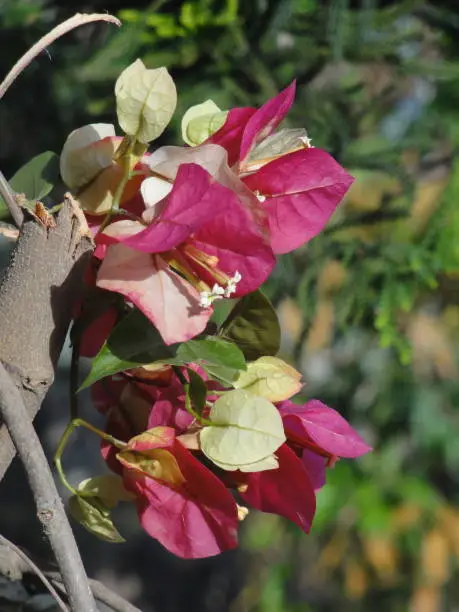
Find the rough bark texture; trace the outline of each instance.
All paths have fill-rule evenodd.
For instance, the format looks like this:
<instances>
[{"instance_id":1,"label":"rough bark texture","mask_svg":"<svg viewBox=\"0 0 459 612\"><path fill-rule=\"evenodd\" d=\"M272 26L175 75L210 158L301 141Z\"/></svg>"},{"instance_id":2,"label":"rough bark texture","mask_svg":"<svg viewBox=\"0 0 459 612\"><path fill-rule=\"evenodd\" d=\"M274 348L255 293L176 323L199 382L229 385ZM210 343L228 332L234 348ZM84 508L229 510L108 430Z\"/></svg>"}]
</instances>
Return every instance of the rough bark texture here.
<instances>
[{"instance_id":1,"label":"rough bark texture","mask_svg":"<svg viewBox=\"0 0 459 612\"><path fill-rule=\"evenodd\" d=\"M93 247L92 240L85 233L81 220L70 201L66 201L56 217L55 227L48 227L31 215L27 216L0 286L0 360L20 391L29 415L34 418L54 379L55 369L72 318L72 309L82 292L84 270L87 264ZM0 426L0 482L16 453L5 426Z\"/></svg>"}]
</instances>

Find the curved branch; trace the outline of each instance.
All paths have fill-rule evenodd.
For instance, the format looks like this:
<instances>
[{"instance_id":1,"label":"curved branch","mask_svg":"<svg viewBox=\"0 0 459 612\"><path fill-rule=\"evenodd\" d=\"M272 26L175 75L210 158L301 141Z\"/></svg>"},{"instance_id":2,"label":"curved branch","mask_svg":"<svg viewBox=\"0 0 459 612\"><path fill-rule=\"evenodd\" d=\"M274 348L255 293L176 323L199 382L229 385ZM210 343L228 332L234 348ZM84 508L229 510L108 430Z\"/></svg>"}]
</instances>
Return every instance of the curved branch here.
<instances>
[{"instance_id":1,"label":"curved branch","mask_svg":"<svg viewBox=\"0 0 459 612\"><path fill-rule=\"evenodd\" d=\"M89 579L90 586L95 599L110 607L115 612L141 612L141 610L132 604L97 580ZM62 578L58 572L46 572L47 577L55 584L56 588L60 588L64 594L65 592L62 582Z\"/></svg>"},{"instance_id":2,"label":"curved branch","mask_svg":"<svg viewBox=\"0 0 459 612\"><path fill-rule=\"evenodd\" d=\"M27 51L16 63L0 84L0 101L9 88L16 79L31 62L45 49L57 39L74 29L85 24L97 21L105 21L120 26L121 22L114 16L107 14L81 14L77 14L55 27Z\"/></svg>"},{"instance_id":3,"label":"curved branch","mask_svg":"<svg viewBox=\"0 0 459 612\"><path fill-rule=\"evenodd\" d=\"M37 509L37 514L53 549L69 599L72 612L98 612L75 540L43 450L19 391L4 368L0 363L0 412L23 464L32 490Z\"/></svg>"},{"instance_id":4,"label":"curved branch","mask_svg":"<svg viewBox=\"0 0 459 612\"><path fill-rule=\"evenodd\" d=\"M26 567L37 575L46 588L55 600L61 610L68 612L68 608L55 589L49 580L38 566L29 558L27 554L12 542L0 534L0 543L8 548L18 556Z\"/></svg>"},{"instance_id":5,"label":"curved branch","mask_svg":"<svg viewBox=\"0 0 459 612\"><path fill-rule=\"evenodd\" d=\"M22 580L24 574L34 573L38 575L46 587L56 599L59 597L55 591L56 588L66 599L67 595L61 575L57 570L55 564L35 557L30 553L20 548L5 538L4 536L0 535L0 574L12 580ZM108 606L115 612L141 612L141 610L107 587L102 583L93 579L89 579L89 583L93 594L96 600ZM55 590L54 588L51 583L55 584Z\"/></svg>"},{"instance_id":6,"label":"curved branch","mask_svg":"<svg viewBox=\"0 0 459 612\"><path fill-rule=\"evenodd\" d=\"M24 219L24 215L20 207L16 201L14 195L14 193L5 177L0 170L0 194L3 198L8 208L9 212L15 223L18 228L20 228Z\"/></svg>"}]
</instances>

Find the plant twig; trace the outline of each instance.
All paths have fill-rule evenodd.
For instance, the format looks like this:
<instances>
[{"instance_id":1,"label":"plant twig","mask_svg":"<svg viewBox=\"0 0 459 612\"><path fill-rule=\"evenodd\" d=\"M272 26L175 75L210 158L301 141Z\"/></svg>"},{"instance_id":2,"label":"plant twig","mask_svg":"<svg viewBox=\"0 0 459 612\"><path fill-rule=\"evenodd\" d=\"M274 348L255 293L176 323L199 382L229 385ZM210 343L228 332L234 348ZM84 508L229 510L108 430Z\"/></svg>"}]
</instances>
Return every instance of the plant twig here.
<instances>
[{"instance_id":1,"label":"plant twig","mask_svg":"<svg viewBox=\"0 0 459 612\"><path fill-rule=\"evenodd\" d=\"M99 601L110 607L115 612L141 612L141 610L107 587L102 583L96 580L90 579L89 581L94 597ZM47 577L53 582L58 589L65 593L65 591L60 574L57 572L46 572Z\"/></svg>"},{"instance_id":2,"label":"plant twig","mask_svg":"<svg viewBox=\"0 0 459 612\"><path fill-rule=\"evenodd\" d=\"M0 574L14 580L22 580L24 574L34 573L38 575L46 587L58 601L59 596L55 590L59 591L65 599L67 595L61 574L57 571L55 563L35 557L30 552L20 548L0 534ZM132 604L97 580L89 579L90 587L95 599L107 605L115 612L141 612L141 610ZM63 610L69 611L64 602Z\"/></svg>"},{"instance_id":3,"label":"plant twig","mask_svg":"<svg viewBox=\"0 0 459 612\"><path fill-rule=\"evenodd\" d=\"M0 533L0 544L2 544L13 551L28 567L32 572L36 574L58 604L59 608L65 612L68 612L68 608L44 573L24 551L2 535Z\"/></svg>"},{"instance_id":4,"label":"plant twig","mask_svg":"<svg viewBox=\"0 0 459 612\"><path fill-rule=\"evenodd\" d=\"M18 204L15 199L13 191L5 177L0 170L0 194L3 198L14 221L17 227L20 228L22 224L24 217L23 212Z\"/></svg>"},{"instance_id":5,"label":"plant twig","mask_svg":"<svg viewBox=\"0 0 459 612\"><path fill-rule=\"evenodd\" d=\"M12 381L4 366L0 363L0 412L23 464L32 490L37 509L37 514L44 527L45 532L53 549L69 599L71 610L75 612L98 612L75 540L43 450L19 391Z\"/></svg>"},{"instance_id":6,"label":"plant twig","mask_svg":"<svg viewBox=\"0 0 459 612\"><path fill-rule=\"evenodd\" d=\"M79 413L78 391L79 385L79 359L80 343L78 339L74 339L72 345L69 386L70 400L70 419L73 420L79 417Z\"/></svg>"},{"instance_id":7,"label":"plant twig","mask_svg":"<svg viewBox=\"0 0 459 612\"><path fill-rule=\"evenodd\" d=\"M57 26L44 36L25 53L16 63L0 84L0 101L9 88L16 79L31 62L44 50L57 39L79 26L98 21L105 21L120 26L121 22L114 16L107 14L82 14L78 13Z\"/></svg>"}]
</instances>

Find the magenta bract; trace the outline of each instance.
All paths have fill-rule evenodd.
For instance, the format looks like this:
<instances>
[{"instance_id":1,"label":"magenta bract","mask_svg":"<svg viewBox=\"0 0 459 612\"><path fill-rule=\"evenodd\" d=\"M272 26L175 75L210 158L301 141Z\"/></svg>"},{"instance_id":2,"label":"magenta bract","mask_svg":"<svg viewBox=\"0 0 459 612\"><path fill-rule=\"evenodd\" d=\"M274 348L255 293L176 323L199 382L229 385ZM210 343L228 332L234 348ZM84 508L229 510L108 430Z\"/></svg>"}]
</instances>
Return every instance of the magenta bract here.
<instances>
[{"instance_id":1,"label":"magenta bract","mask_svg":"<svg viewBox=\"0 0 459 612\"><path fill-rule=\"evenodd\" d=\"M289 153L263 166L259 170L243 179L246 185L263 198L263 205L268 215L271 245L275 253L287 253L306 243L322 231L354 180L327 152L315 148L308 148Z\"/></svg>"},{"instance_id":2,"label":"magenta bract","mask_svg":"<svg viewBox=\"0 0 459 612\"><path fill-rule=\"evenodd\" d=\"M341 415L318 400L311 400L303 405L297 405L288 400L278 405L286 431L290 428L298 435L303 436L306 442L312 441L316 445L330 455L338 457L349 458L358 457L372 450Z\"/></svg>"},{"instance_id":3,"label":"magenta bract","mask_svg":"<svg viewBox=\"0 0 459 612\"><path fill-rule=\"evenodd\" d=\"M171 486L129 469L125 468L123 474L126 488L137 496L137 505L140 522L144 529L171 552L182 558L200 558L212 556L236 546L238 522L236 505L232 496L220 480L198 461L189 451L177 441L166 448L173 454L184 478L183 484Z\"/></svg>"},{"instance_id":4,"label":"magenta bract","mask_svg":"<svg viewBox=\"0 0 459 612\"><path fill-rule=\"evenodd\" d=\"M316 502L313 485L307 471L299 458L287 445L283 444L276 452L279 464L278 469L246 474L244 481L248 486L247 491L241 494L242 498L251 506L264 512L274 513L285 517L298 525L308 534L311 527L316 507Z\"/></svg>"}]
</instances>

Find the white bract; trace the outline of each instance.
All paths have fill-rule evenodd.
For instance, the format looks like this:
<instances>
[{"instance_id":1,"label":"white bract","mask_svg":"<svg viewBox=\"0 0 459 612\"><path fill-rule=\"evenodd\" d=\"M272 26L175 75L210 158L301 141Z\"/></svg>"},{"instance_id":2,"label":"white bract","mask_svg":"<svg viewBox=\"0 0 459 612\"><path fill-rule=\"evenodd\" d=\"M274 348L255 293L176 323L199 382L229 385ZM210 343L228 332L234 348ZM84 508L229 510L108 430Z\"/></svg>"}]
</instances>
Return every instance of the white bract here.
<instances>
[{"instance_id":1,"label":"white bract","mask_svg":"<svg viewBox=\"0 0 459 612\"><path fill-rule=\"evenodd\" d=\"M303 385L301 381L302 375L294 368L277 357L268 356L264 356L248 364L246 370L240 372L238 377L233 383L236 388L241 388L250 393L267 399L273 402L283 401L291 397L300 390Z\"/></svg>"},{"instance_id":2,"label":"white bract","mask_svg":"<svg viewBox=\"0 0 459 612\"><path fill-rule=\"evenodd\" d=\"M276 407L266 399L254 396L243 390L234 390L226 393L216 401L211 410L209 417L214 425L203 428L200 433L200 443L202 452L217 465L227 470L260 471L276 467L275 460L271 455L286 441L281 417Z\"/></svg>"},{"instance_id":3,"label":"white bract","mask_svg":"<svg viewBox=\"0 0 459 612\"><path fill-rule=\"evenodd\" d=\"M173 187L172 182L169 182L158 177L149 177L142 182L141 187L141 194L148 212L144 217L146 221L151 221L161 213L163 207L161 204L165 197L169 195Z\"/></svg>"},{"instance_id":4,"label":"white bract","mask_svg":"<svg viewBox=\"0 0 459 612\"><path fill-rule=\"evenodd\" d=\"M134 138L141 143L146 144L159 137L169 123L176 107L177 99L176 87L166 68L147 69L141 60L137 60L122 72L115 85L115 92L118 121L120 126L126 134Z\"/></svg>"},{"instance_id":5,"label":"white bract","mask_svg":"<svg viewBox=\"0 0 459 612\"><path fill-rule=\"evenodd\" d=\"M119 501L131 501L136 498L124 488L122 479L120 476L112 474L107 474L94 477L81 481L77 488L80 493L84 496L95 497L99 498L108 508L112 508L116 506Z\"/></svg>"},{"instance_id":6,"label":"white bract","mask_svg":"<svg viewBox=\"0 0 459 612\"><path fill-rule=\"evenodd\" d=\"M202 103L191 107L183 115L181 124L182 138L189 146L196 146L201 144L222 127L225 122L228 112L222 110L210 99Z\"/></svg>"},{"instance_id":7,"label":"white bract","mask_svg":"<svg viewBox=\"0 0 459 612\"><path fill-rule=\"evenodd\" d=\"M253 463L245 464L241 466L237 465L229 464L213 461L216 465L222 469L229 471L233 471L238 470L242 472L257 472L274 469L278 469L278 461L275 455L273 454L265 458Z\"/></svg>"},{"instance_id":8,"label":"white bract","mask_svg":"<svg viewBox=\"0 0 459 612\"><path fill-rule=\"evenodd\" d=\"M60 171L62 179L69 189L76 190L86 185L104 169L111 166L114 154L120 141L115 140L115 130L113 125L100 123L83 126L73 131L68 137L63 147L60 158Z\"/></svg>"}]
</instances>

